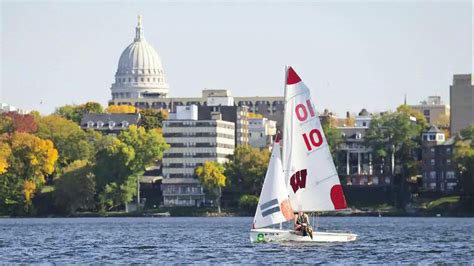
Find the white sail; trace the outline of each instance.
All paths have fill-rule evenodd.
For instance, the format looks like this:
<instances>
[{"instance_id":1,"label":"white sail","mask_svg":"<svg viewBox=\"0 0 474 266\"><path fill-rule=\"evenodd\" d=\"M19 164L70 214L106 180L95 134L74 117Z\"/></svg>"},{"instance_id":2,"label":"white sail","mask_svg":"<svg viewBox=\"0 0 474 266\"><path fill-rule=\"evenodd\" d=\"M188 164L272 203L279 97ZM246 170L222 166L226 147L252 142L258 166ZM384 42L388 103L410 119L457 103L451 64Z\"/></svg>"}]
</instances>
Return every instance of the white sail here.
<instances>
[{"instance_id":1,"label":"white sail","mask_svg":"<svg viewBox=\"0 0 474 266\"><path fill-rule=\"evenodd\" d=\"M301 80L293 69L289 66L287 73L285 92L285 113L283 141L283 163L285 178L291 205L296 211L328 211L332 210L345 209L347 206L334 163L319 119L317 110L314 105L309 90Z\"/></svg>"},{"instance_id":2,"label":"white sail","mask_svg":"<svg viewBox=\"0 0 474 266\"><path fill-rule=\"evenodd\" d=\"M253 228L262 228L270 225L287 221L294 218L293 211L289 202L283 171L280 153L280 146L279 141L276 140L273 146L271 157L260 196L254 219Z\"/></svg>"}]
</instances>

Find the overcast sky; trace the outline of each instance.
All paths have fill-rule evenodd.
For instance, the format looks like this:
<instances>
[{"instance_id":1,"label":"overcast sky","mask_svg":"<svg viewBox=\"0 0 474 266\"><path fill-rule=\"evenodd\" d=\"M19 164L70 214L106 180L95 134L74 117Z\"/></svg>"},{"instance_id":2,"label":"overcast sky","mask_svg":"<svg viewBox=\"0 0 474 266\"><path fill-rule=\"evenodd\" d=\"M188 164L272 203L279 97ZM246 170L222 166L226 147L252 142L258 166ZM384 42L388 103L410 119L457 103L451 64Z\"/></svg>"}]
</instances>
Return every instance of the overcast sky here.
<instances>
[{"instance_id":1,"label":"overcast sky","mask_svg":"<svg viewBox=\"0 0 474 266\"><path fill-rule=\"evenodd\" d=\"M262 1L232 2L212 1L196 3L188 1L132 2L9 2L1 1L1 74L0 101L25 109L35 109L48 114L56 107L66 104L97 101L105 105L110 98L110 91L120 54L133 40L138 13L142 15L145 37L160 55L172 97L200 95L203 88L229 88L234 96L283 96L284 64L292 65L312 91L312 95L318 108L327 108L342 116L348 111L357 112L362 108L374 111L393 109L402 102L406 92L409 104L415 104L430 95L440 95L444 101L449 103L449 86L452 82L452 74L472 73L473 41L472 1L440 1L366 2Z\"/></svg>"}]
</instances>

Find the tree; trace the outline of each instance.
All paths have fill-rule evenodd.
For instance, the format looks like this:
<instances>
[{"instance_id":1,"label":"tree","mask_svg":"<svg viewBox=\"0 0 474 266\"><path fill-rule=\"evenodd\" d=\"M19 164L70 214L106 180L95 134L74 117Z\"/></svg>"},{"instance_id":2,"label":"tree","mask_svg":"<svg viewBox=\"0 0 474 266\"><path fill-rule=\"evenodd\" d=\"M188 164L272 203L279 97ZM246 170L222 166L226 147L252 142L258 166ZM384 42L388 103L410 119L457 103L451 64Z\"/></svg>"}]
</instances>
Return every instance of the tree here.
<instances>
[{"instance_id":1,"label":"tree","mask_svg":"<svg viewBox=\"0 0 474 266\"><path fill-rule=\"evenodd\" d=\"M132 173L130 168L130 164L135 157L135 152L133 147L130 147L115 137L109 137L106 139L108 143L105 148L96 153L96 163L94 167L94 171L96 179L97 192L102 192L107 184L114 182L120 185L126 182L128 178Z\"/></svg>"},{"instance_id":2,"label":"tree","mask_svg":"<svg viewBox=\"0 0 474 266\"><path fill-rule=\"evenodd\" d=\"M61 168L76 160L91 160L94 152L94 147L89 142L86 133L75 123L62 117L55 115L50 115L40 119L38 131L36 135L41 138L45 139L49 139L54 142L55 146L59 153L59 164Z\"/></svg>"},{"instance_id":3,"label":"tree","mask_svg":"<svg viewBox=\"0 0 474 266\"><path fill-rule=\"evenodd\" d=\"M104 111L102 105L96 102L88 102L82 105L81 104L82 112L85 113L103 113Z\"/></svg>"},{"instance_id":4,"label":"tree","mask_svg":"<svg viewBox=\"0 0 474 266\"><path fill-rule=\"evenodd\" d=\"M10 117L2 114L1 116L0 114L0 134L9 133L13 133L15 130L13 124L13 119Z\"/></svg>"},{"instance_id":5,"label":"tree","mask_svg":"<svg viewBox=\"0 0 474 266\"><path fill-rule=\"evenodd\" d=\"M88 162L84 160L79 160L72 163L65 168L62 175L55 183L54 197L56 206L66 214L75 214L78 209L85 210L90 210L94 208L95 202L94 198L95 194L95 177L92 172L92 165Z\"/></svg>"},{"instance_id":6,"label":"tree","mask_svg":"<svg viewBox=\"0 0 474 266\"><path fill-rule=\"evenodd\" d=\"M415 148L419 147L421 134L423 127L410 119L410 115L406 112L396 112L392 113L386 113L381 116L375 117L372 120L369 128L366 133L365 138L366 144L374 150L374 160L375 164L382 164L381 162L391 161L391 172L399 176L401 201L399 201L399 206L404 206L406 194L406 184L407 178L417 174L420 169L418 169L420 165L414 155ZM397 166L401 169L395 172Z\"/></svg>"},{"instance_id":7,"label":"tree","mask_svg":"<svg viewBox=\"0 0 474 266\"><path fill-rule=\"evenodd\" d=\"M80 105L65 105L60 107L55 110L54 114L60 116L64 118L72 121L76 123L76 124L80 124L82 118L85 112L86 113L102 113L104 112L103 108L99 103L93 102L87 102L87 103Z\"/></svg>"},{"instance_id":8,"label":"tree","mask_svg":"<svg viewBox=\"0 0 474 266\"><path fill-rule=\"evenodd\" d=\"M45 180L45 176L53 172L55 163L58 158L58 153L53 144L50 140L44 140L33 135L21 132L23 133L14 133L11 135L2 135L1 142L9 145L11 151L7 160L8 166L7 171L0 175L0 204L9 205L14 205L23 203L28 212L31 203L31 199L37 188L44 184Z\"/></svg>"},{"instance_id":9,"label":"tree","mask_svg":"<svg viewBox=\"0 0 474 266\"><path fill-rule=\"evenodd\" d=\"M111 105L106 108L105 112L110 113L135 113L138 111L137 108L131 105Z\"/></svg>"},{"instance_id":10,"label":"tree","mask_svg":"<svg viewBox=\"0 0 474 266\"><path fill-rule=\"evenodd\" d=\"M413 117L416 119L416 124L419 128L418 129L420 132L429 127L429 123L427 121L425 116L419 111L414 109L407 105L404 104L397 107L397 112L399 113L403 113Z\"/></svg>"},{"instance_id":11,"label":"tree","mask_svg":"<svg viewBox=\"0 0 474 266\"><path fill-rule=\"evenodd\" d=\"M224 174L227 178L226 188L223 192L224 195L230 199L236 204L240 196L244 194L259 195L261 190L267 169L270 156L270 153L268 149L259 150L248 145L240 145L235 149L233 154L228 157L229 161L225 165L225 172Z\"/></svg>"},{"instance_id":12,"label":"tree","mask_svg":"<svg viewBox=\"0 0 474 266\"><path fill-rule=\"evenodd\" d=\"M195 170L196 174L200 181L203 186L210 191L212 191L216 195L216 199L219 215L221 212L221 205L220 201L222 194L222 189L226 184L226 178L223 173L224 173L224 169L223 165L219 164L218 162L210 161L206 161L202 166L198 166Z\"/></svg>"},{"instance_id":13,"label":"tree","mask_svg":"<svg viewBox=\"0 0 474 266\"><path fill-rule=\"evenodd\" d=\"M6 143L0 142L0 174L2 174L6 172L8 168L9 164L8 163L8 158L9 158L11 154L11 150L8 144Z\"/></svg>"},{"instance_id":14,"label":"tree","mask_svg":"<svg viewBox=\"0 0 474 266\"><path fill-rule=\"evenodd\" d=\"M330 121L326 121L328 122L322 123L323 130L327 141L330 148L331 154L335 162L337 157L336 154L338 150L338 146L343 142L342 134L340 130L336 127L331 125L335 125Z\"/></svg>"},{"instance_id":15,"label":"tree","mask_svg":"<svg viewBox=\"0 0 474 266\"><path fill-rule=\"evenodd\" d=\"M458 171L461 181L462 190L466 199L467 205L470 207L471 211L474 211L474 125L472 125L465 129L461 130L460 138L458 137L455 144L454 153L454 159L457 164Z\"/></svg>"},{"instance_id":16,"label":"tree","mask_svg":"<svg viewBox=\"0 0 474 266\"><path fill-rule=\"evenodd\" d=\"M165 151L170 147L166 143L162 135L160 135L157 131L153 130L146 130L142 127L137 127L136 125L132 125L126 130L121 132L118 138L125 144L132 148L135 153L135 157L130 163L130 169L133 173L137 173L144 171L156 161L162 159L164 151Z\"/></svg>"},{"instance_id":17,"label":"tree","mask_svg":"<svg viewBox=\"0 0 474 266\"><path fill-rule=\"evenodd\" d=\"M248 212L254 212L258 204L259 198L258 196L245 194L239 198L239 208Z\"/></svg>"},{"instance_id":18,"label":"tree","mask_svg":"<svg viewBox=\"0 0 474 266\"><path fill-rule=\"evenodd\" d=\"M147 130L158 128L162 128L162 121L168 119L169 113L163 110L146 109L142 109L144 110L140 110L141 120L139 125L143 127Z\"/></svg>"},{"instance_id":19,"label":"tree","mask_svg":"<svg viewBox=\"0 0 474 266\"><path fill-rule=\"evenodd\" d=\"M37 129L37 125L34 116L27 114L23 115L15 112L9 112L2 114L2 116L9 117L11 120L12 124L11 124L9 133L18 132L34 133Z\"/></svg>"}]
</instances>

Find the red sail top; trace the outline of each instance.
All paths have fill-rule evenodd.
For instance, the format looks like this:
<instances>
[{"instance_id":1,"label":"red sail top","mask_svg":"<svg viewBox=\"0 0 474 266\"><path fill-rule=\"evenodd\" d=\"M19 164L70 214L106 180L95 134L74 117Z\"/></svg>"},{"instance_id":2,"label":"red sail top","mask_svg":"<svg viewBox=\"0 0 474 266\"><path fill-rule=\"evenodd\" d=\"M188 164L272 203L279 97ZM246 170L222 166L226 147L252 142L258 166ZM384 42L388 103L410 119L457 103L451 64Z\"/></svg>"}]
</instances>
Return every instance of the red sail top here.
<instances>
[{"instance_id":1,"label":"red sail top","mask_svg":"<svg viewBox=\"0 0 474 266\"><path fill-rule=\"evenodd\" d=\"M290 85L295 84L301 81L301 79L293 69L294 68L290 67L288 68L287 81L287 85Z\"/></svg>"}]
</instances>

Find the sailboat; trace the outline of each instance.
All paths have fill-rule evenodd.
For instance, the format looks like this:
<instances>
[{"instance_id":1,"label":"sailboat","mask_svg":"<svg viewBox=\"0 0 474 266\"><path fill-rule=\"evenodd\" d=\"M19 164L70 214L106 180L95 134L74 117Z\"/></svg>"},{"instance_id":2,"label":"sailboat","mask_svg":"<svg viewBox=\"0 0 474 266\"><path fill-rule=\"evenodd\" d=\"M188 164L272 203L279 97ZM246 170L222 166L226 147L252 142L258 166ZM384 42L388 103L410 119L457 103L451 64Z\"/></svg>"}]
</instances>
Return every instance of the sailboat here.
<instances>
[{"instance_id":1,"label":"sailboat","mask_svg":"<svg viewBox=\"0 0 474 266\"><path fill-rule=\"evenodd\" d=\"M283 136L281 141L278 136L273 145L271 156L250 233L251 242L291 241L304 242L348 242L356 240L357 235L352 233L338 232L325 232L316 230L310 235L304 235L295 230L282 228L282 223L293 220L295 212L315 212L345 210L347 206L341 184L315 107L311 98L310 92L292 67L286 67L285 90L285 109ZM279 150L282 143L282 156ZM271 227L280 224L278 229Z\"/></svg>"}]
</instances>

